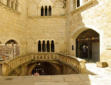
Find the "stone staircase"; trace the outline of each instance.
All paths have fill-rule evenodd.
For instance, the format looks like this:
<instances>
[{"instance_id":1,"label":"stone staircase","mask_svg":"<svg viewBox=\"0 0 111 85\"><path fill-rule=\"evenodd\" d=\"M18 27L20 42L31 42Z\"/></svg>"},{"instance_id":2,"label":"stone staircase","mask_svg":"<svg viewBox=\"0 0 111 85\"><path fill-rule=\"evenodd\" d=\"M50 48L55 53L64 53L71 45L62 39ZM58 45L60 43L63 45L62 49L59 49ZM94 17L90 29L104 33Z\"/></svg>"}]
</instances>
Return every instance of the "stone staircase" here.
<instances>
[{"instance_id":1,"label":"stone staircase","mask_svg":"<svg viewBox=\"0 0 111 85\"><path fill-rule=\"evenodd\" d=\"M69 66L77 72L75 73L80 73L81 72L81 68L80 63L76 58L72 58L72 57L60 54L54 53L31 53L33 54L24 55L26 56L15 57L14 59L10 60L4 62L2 66L2 71L3 75L9 75L13 70L22 65L28 62L33 61L58 61Z\"/></svg>"}]
</instances>

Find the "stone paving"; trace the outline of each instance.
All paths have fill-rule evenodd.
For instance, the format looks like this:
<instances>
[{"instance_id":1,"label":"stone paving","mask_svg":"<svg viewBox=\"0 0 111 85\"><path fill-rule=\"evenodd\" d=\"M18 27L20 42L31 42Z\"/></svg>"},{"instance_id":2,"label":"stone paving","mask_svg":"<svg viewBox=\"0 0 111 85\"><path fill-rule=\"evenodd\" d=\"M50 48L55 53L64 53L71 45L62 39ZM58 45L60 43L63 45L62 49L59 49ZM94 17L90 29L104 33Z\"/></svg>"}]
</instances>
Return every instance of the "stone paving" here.
<instances>
[{"instance_id":1,"label":"stone paving","mask_svg":"<svg viewBox=\"0 0 111 85\"><path fill-rule=\"evenodd\" d=\"M96 64L91 63L87 64L86 65L88 70L92 73L94 74L78 74L62 75L46 76L37 76L39 77L35 76L18 76L20 77L15 76L9 77L11 76L6 77L2 77L1 75L0 80L0 85L111 85L111 68L107 67L109 68L100 68L96 67Z\"/></svg>"}]
</instances>

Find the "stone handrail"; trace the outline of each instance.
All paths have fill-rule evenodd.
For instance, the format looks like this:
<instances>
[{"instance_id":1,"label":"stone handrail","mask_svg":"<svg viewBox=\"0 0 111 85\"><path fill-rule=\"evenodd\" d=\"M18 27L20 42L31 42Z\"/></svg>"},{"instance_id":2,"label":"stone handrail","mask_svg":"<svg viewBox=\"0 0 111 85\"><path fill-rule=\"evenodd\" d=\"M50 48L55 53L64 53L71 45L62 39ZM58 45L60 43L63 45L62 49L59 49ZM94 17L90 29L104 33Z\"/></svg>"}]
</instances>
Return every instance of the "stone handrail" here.
<instances>
[{"instance_id":1,"label":"stone handrail","mask_svg":"<svg viewBox=\"0 0 111 85\"><path fill-rule=\"evenodd\" d=\"M3 75L9 75L11 71L12 71L21 65L34 60L35 61L47 61L54 60L59 61L69 66L73 69L78 73L80 72L80 65L79 61L75 58L69 57L71 56L66 56L61 54L53 53L32 53L34 54L30 54L25 56L17 57L11 60L5 62L2 67L4 67L2 69Z\"/></svg>"}]
</instances>

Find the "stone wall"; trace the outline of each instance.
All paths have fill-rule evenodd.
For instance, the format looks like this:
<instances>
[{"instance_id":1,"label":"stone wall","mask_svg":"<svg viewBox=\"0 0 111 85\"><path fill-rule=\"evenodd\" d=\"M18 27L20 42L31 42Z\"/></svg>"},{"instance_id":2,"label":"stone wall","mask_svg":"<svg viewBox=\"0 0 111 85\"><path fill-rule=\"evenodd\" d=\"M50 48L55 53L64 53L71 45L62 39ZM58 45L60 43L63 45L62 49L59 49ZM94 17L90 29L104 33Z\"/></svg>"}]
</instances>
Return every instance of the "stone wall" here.
<instances>
[{"instance_id":1,"label":"stone wall","mask_svg":"<svg viewBox=\"0 0 111 85\"><path fill-rule=\"evenodd\" d=\"M64 51L65 47L64 49L65 44L64 46L65 42L64 44L65 40L64 42L65 38L65 26L66 24L65 17L52 17L54 16L49 17L45 16L47 17L32 18L29 18L27 22L28 22L27 25L27 29L26 27L27 33L27 38L28 48L29 46L28 52L34 51L32 52L37 52L37 48L38 42L39 40L43 41L44 39L45 41L50 40L48 41L54 40L55 44L55 51L57 52Z\"/></svg>"},{"instance_id":2,"label":"stone wall","mask_svg":"<svg viewBox=\"0 0 111 85\"><path fill-rule=\"evenodd\" d=\"M111 34L109 30L110 30L111 26L110 24L111 22L110 17L111 19L110 7L111 9L110 4L111 6L111 1L107 0L109 1L103 0L97 0L97 3L88 8L86 7L85 9L85 5L88 5L86 4L85 4L79 8L75 10L77 11L72 14L72 18L70 20L70 33L72 37L73 40L75 41L75 40L80 33L87 29L92 29L98 33L99 33L100 37L100 57L101 61L106 61L110 63L111 61L111 56L110 58L111 49L110 51L111 45L110 46L111 41L110 38ZM93 0L93 4L95 1L96 0ZM86 10L83 10L84 9Z\"/></svg>"},{"instance_id":3,"label":"stone wall","mask_svg":"<svg viewBox=\"0 0 111 85\"><path fill-rule=\"evenodd\" d=\"M75 5L77 5L76 0L67 0L67 2L66 9L63 1L64 0L54 0L54 2L53 2L49 0L47 2L43 0L39 1L41 0L27 0L29 1L23 0L18 0L18 7L17 11L10 8L6 6L6 2L3 1L5 0L1 0L4 2L2 3L0 3L0 40L2 44L5 44L8 40L12 39L16 41L20 47L20 53L21 55L26 54L32 52L37 52L37 44L38 40L50 40L48 41L54 40L55 42L55 51L57 52L66 53L66 50L69 55L77 56L76 55L76 45L75 41L78 35L82 32L87 29L91 29L99 33L100 37L100 57L101 61L106 61L110 63L111 61L111 56L110 58L111 50L111 38L110 40L111 35L110 30L109 32L111 25L110 27L111 19L110 21L111 15L110 11L111 7L111 1L109 0L83 0L85 1L80 3L82 3L80 7L77 8ZM40 16L40 10L41 6L47 6L45 5L49 6L49 4L52 8L52 16ZM74 50L72 50L72 45L74 46ZM67 45L67 49L66 47Z\"/></svg>"},{"instance_id":4,"label":"stone wall","mask_svg":"<svg viewBox=\"0 0 111 85\"><path fill-rule=\"evenodd\" d=\"M35 1L29 0L28 1L24 0L18 0L18 8L17 10L13 10L13 9L8 7L6 4L6 1L4 4L4 0L0 4L0 37L1 35L0 40L2 44L4 44L9 40L13 39L14 40L17 42L20 48L20 55L22 55L33 52L37 52L37 45L38 40L50 40L48 41L54 40L55 42L55 51L58 52L63 52L65 48L64 42L65 38L65 31L66 19L64 15L65 11L63 7L61 5L60 6L61 2L54 2L54 4L53 5L50 1L46 3L43 5L47 4L46 5L50 2L50 4L52 4L53 9L52 16L48 17L49 16L39 16L39 13L38 16L32 16L34 15L32 11L35 10L32 5L31 11L32 15L30 17L29 14L29 9L28 9L30 5L29 4L35 3ZM44 4L42 3L44 1L41 1L39 5L40 5ZM57 3L60 3L58 5L57 7ZM37 2L38 4L39 0ZM58 7L59 5L59 9Z\"/></svg>"},{"instance_id":5,"label":"stone wall","mask_svg":"<svg viewBox=\"0 0 111 85\"><path fill-rule=\"evenodd\" d=\"M18 41L18 45L19 45L21 49L20 48L21 52L21 54L25 54L24 53L22 50L24 50L24 46L26 46L22 43L25 43L24 39L22 34L25 34L25 32L23 31L26 25L25 20L26 22L24 15L25 15L24 8L25 10L24 1L20 0L22 1L18 4L20 5L18 10L14 10L1 3L0 4L0 40L2 44L5 44L8 40L12 39L16 41L17 43ZM20 7L24 6L23 7L23 8ZM23 10L23 14L22 12Z\"/></svg>"}]
</instances>

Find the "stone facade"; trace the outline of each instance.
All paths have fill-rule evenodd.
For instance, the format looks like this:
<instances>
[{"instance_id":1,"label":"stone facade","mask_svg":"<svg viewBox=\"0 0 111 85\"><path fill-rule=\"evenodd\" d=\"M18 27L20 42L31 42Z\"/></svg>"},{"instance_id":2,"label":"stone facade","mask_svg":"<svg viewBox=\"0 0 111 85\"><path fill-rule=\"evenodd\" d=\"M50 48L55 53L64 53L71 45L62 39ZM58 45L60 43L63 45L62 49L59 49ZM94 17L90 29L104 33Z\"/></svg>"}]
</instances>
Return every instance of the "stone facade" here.
<instances>
[{"instance_id":1,"label":"stone facade","mask_svg":"<svg viewBox=\"0 0 111 85\"><path fill-rule=\"evenodd\" d=\"M1 44L5 44L7 41L12 39L16 41L17 42L20 49L20 54L21 56L29 53L37 53L38 51L38 43L39 39L41 41L45 40L45 41L49 40L49 41L53 40L55 44L55 52L57 53L61 53L73 56L76 56L76 39L79 34L84 31L88 29L91 29L97 32L100 36L100 61L107 61L110 65L111 59L111 46L110 41L111 43L110 37L111 35L109 29L110 31L110 19L111 15L110 10L111 1L109 0L80 0L80 5L81 6L77 7L77 0L17 0L17 5L10 6L12 5L7 6L7 0L0 0L0 40ZM52 11L51 12L51 16L41 16L41 8L43 5L43 8L51 6ZM72 50L72 45L74 46L74 50Z\"/></svg>"}]
</instances>

